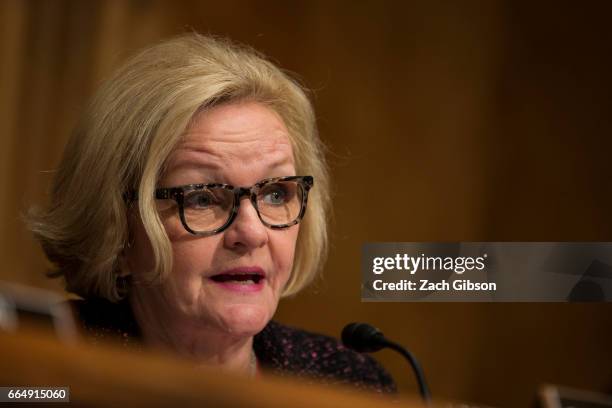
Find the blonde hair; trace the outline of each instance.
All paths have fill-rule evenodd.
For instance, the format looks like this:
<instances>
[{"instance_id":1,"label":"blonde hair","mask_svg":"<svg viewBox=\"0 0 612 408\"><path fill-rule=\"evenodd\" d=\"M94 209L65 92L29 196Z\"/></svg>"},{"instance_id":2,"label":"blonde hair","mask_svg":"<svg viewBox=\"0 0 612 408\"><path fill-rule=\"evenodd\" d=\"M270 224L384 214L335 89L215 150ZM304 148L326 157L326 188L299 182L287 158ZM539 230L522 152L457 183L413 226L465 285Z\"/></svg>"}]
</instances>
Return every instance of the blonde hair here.
<instances>
[{"instance_id":1,"label":"blonde hair","mask_svg":"<svg viewBox=\"0 0 612 408\"><path fill-rule=\"evenodd\" d=\"M49 204L43 208L30 208L27 219L29 227L41 244L48 258L56 266L55 275L64 275L67 290L84 297L98 296L115 302L123 297L116 284L122 268L121 257L129 239L128 206L123 195L132 189L138 192L138 211L153 249L155 268L143 274L149 283L160 282L172 270L172 247L155 206L154 191L165 162L197 111L225 103L252 100L266 105L281 116L289 132L298 175L314 175L315 185L310 193L307 213L300 225L292 273L284 291L283 296L295 294L313 280L327 256L327 212L329 204L329 181L323 146L318 136L313 109L304 89L294 80L253 49L227 40L193 33L165 41L142 51L126 62L99 90L70 138L53 182Z\"/></svg>"}]
</instances>

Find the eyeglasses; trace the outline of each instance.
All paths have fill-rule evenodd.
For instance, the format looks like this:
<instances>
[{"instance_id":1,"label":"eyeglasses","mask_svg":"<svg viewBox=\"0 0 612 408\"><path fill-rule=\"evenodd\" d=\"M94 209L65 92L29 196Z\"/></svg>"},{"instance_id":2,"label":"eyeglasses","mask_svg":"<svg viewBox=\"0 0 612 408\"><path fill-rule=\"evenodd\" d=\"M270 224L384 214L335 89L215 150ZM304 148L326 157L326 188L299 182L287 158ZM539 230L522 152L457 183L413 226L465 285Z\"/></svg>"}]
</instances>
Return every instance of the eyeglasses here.
<instances>
[{"instance_id":1,"label":"eyeglasses","mask_svg":"<svg viewBox=\"0 0 612 408\"><path fill-rule=\"evenodd\" d=\"M160 188L155 190L155 199L173 199L178 205L179 216L184 227L189 233L200 236L210 236L221 232L228 228L236 217L240 206L241 197L247 196L256 210L260 220L266 226L273 229L282 229L298 224L304 216L307 203L308 193L313 185L313 176L290 176L273 178L262 180L250 187L237 187L227 184L214 183L210 184L193 184L168 188ZM134 193L131 198L136 198Z\"/></svg>"}]
</instances>

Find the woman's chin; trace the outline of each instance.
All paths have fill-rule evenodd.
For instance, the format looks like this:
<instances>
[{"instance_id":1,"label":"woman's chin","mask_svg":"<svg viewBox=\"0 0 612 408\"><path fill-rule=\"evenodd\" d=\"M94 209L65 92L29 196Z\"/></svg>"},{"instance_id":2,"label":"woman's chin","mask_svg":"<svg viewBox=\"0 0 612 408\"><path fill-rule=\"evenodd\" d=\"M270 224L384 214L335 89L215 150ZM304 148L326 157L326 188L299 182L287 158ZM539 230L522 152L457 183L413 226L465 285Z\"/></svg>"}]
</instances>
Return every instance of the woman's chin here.
<instances>
[{"instance_id":1,"label":"woman's chin","mask_svg":"<svg viewBox=\"0 0 612 408\"><path fill-rule=\"evenodd\" d=\"M237 304L235 305L229 305L220 310L216 320L220 323L220 329L233 336L244 337L248 337L253 336L260 332L268 323L272 317L274 311L271 311L269 307L251 304Z\"/></svg>"}]
</instances>

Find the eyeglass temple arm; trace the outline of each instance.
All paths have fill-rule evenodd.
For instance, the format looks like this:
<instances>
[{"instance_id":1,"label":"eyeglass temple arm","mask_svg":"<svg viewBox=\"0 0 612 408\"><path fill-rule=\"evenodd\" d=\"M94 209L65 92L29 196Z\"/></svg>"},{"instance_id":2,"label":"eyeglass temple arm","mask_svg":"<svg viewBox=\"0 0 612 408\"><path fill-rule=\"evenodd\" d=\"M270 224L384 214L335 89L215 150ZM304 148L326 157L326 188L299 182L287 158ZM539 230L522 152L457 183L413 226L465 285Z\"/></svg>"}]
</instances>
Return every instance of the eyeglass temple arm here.
<instances>
[{"instance_id":1,"label":"eyeglass temple arm","mask_svg":"<svg viewBox=\"0 0 612 408\"><path fill-rule=\"evenodd\" d=\"M173 189L169 188L163 188L159 189L156 189L154 193L156 199L169 199L172 195ZM125 202L130 202L138 200L138 194L137 190L132 189L123 193L123 198Z\"/></svg>"}]
</instances>

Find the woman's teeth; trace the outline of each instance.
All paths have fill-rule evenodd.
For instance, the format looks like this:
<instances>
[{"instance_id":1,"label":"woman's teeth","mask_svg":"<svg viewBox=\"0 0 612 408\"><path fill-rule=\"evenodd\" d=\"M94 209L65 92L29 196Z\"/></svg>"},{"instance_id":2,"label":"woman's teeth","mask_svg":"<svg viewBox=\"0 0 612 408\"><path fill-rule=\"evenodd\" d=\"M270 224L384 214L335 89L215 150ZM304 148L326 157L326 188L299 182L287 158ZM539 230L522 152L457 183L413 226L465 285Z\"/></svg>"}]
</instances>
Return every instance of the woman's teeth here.
<instances>
[{"instance_id":1,"label":"woman's teeth","mask_svg":"<svg viewBox=\"0 0 612 408\"><path fill-rule=\"evenodd\" d=\"M214 275L211 279L217 282L231 282L241 284L243 285L256 284L260 282L262 278L262 276L254 274L246 274L242 275L238 274L233 275L227 274L222 274L220 275Z\"/></svg>"}]
</instances>

